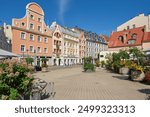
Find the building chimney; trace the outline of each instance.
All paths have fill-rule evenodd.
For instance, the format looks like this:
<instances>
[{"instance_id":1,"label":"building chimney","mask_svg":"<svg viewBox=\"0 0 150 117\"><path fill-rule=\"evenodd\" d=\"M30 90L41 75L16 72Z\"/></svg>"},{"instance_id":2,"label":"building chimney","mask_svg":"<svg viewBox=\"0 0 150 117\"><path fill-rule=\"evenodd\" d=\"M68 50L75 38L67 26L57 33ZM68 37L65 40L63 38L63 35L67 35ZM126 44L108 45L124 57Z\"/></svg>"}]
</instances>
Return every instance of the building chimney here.
<instances>
[{"instance_id":1,"label":"building chimney","mask_svg":"<svg viewBox=\"0 0 150 117\"><path fill-rule=\"evenodd\" d=\"M139 14L140 18L142 16L145 16L144 13Z\"/></svg>"},{"instance_id":2,"label":"building chimney","mask_svg":"<svg viewBox=\"0 0 150 117\"><path fill-rule=\"evenodd\" d=\"M6 25L5 21L3 25L4 29L6 29Z\"/></svg>"}]
</instances>

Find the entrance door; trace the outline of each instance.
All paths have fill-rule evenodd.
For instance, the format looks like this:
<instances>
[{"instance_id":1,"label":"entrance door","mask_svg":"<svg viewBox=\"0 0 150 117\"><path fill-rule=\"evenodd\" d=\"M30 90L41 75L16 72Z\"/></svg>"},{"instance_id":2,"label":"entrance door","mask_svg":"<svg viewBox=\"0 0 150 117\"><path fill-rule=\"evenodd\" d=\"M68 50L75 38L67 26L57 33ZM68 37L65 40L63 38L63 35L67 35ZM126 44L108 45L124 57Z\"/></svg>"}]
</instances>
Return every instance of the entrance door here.
<instances>
[{"instance_id":1,"label":"entrance door","mask_svg":"<svg viewBox=\"0 0 150 117\"><path fill-rule=\"evenodd\" d=\"M59 59L59 67L61 64L61 59Z\"/></svg>"},{"instance_id":2,"label":"entrance door","mask_svg":"<svg viewBox=\"0 0 150 117\"><path fill-rule=\"evenodd\" d=\"M40 59L37 59L37 66L40 66Z\"/></svg>"},{"instance_id":3,"label":"entrance door","mask_svg":"<svg viewBox=\"0 0 150 117\"><path fill-rule=\"evenodd\" d=\"M54 59L54 66L58 65L56 63L56 59Z\"/></svg>"}]
</instances>

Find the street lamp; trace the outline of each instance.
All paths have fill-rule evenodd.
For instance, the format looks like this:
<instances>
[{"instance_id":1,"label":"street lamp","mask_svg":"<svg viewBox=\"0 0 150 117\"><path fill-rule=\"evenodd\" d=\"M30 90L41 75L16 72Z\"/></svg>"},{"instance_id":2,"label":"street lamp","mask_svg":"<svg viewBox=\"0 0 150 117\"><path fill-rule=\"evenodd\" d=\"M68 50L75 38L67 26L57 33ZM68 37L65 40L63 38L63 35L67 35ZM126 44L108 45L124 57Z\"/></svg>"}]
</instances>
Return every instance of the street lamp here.
<instances>
[{"instance_id":1,"label":"street lamp","mask_svg":"<svg viewBox=\"0 0 150 117\"><path fill-rule=\"evenodd\" d=\"M29 58L28 52L29 50L27 48L26 52L27 50L27 58Z\"/></svg>"},{"instance_id":2,"label":"street lamp","mask_svg":"<svg viewBox=\"0 0 150 117\"><path fill-rule=\"evenodd\" d=\"M36 49L34 49L34 66L36 66Z\"/></svg>"}]
</instances>

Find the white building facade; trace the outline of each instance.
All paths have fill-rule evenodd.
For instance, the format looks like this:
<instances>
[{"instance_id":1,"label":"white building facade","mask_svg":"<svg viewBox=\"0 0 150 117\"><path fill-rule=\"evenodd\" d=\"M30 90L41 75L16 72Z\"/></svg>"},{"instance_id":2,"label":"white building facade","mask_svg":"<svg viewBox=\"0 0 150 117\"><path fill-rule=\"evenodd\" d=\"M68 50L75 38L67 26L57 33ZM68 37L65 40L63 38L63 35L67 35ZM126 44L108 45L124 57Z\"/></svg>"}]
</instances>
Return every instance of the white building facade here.
<instances>
[{"instance_id":1,"label":"white building facade","mask_svg":"<svg viewBox=\"0 0 150 117\"><path fill-rule=\"evenodd\" d=\"M0 27L0 49L2 49L8 51L12 51L12 46L11 41L8 41L8 39L5 34L4 29L4 27Z\"/></svg>"},{"instance_id":2,"label":"white building facade","mask_svg":"<svg viewBox=\"0 0 150 117\"><path fill-rule=\"evenodd\" d=\"M150 32L150 15L146 16L143 14L139 14L139 15L129 20L121 25L117 27L117 33L119 31L126 30L139 27L146 26L145 30L146 29L145 31L148 32Z\"/></svg>"},{"instance_id":3,"label":"white building facade","mask_svg":"<svg viewBox=\"0 0 150 117\"><path fill-rule=\"evenodd\" d=\"M53 22L51 26L51 30L53 30L53 55L52 57L53 61L52 65L61 66L67 66L74 65L79 63L79 40L80 34L76 32L71 29L64 27L63 27L59 25L55 23L57 22Z\"/></svg>"}]
</instances>

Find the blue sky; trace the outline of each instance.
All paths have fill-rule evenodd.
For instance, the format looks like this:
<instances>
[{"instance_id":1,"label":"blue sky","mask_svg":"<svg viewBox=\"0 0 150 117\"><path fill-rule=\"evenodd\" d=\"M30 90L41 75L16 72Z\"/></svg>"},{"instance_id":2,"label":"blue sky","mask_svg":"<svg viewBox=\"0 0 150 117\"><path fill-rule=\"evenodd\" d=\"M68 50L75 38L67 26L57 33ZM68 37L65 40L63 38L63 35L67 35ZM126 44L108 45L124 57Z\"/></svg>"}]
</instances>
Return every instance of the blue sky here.
<instances>
[{"instance_id":1,"label":"blue sky","mask_svg":"<svg viewBox=\"0 0 150 117\"><path fill-rule=\"evenodd\" d=\"M0 21L1 19L0 26L4 20L7 24L11 24L12 20L12 18L20 18L24 16L25 14L25 9L26 5L30 2L35 2L39 4L43 9L45 13L45 22L50 25L53 21L57 21L60 25L64 25L68 27L72 27L77 26L87 30L95 32L99 34L101 33L109 35L111 31L115 30L117 26L118 26L128 20L137 15L141 13L145 13L147 16L150 12L150 0L0 0L1 5L0 10Z\"/></svg>"}]
</instances>

